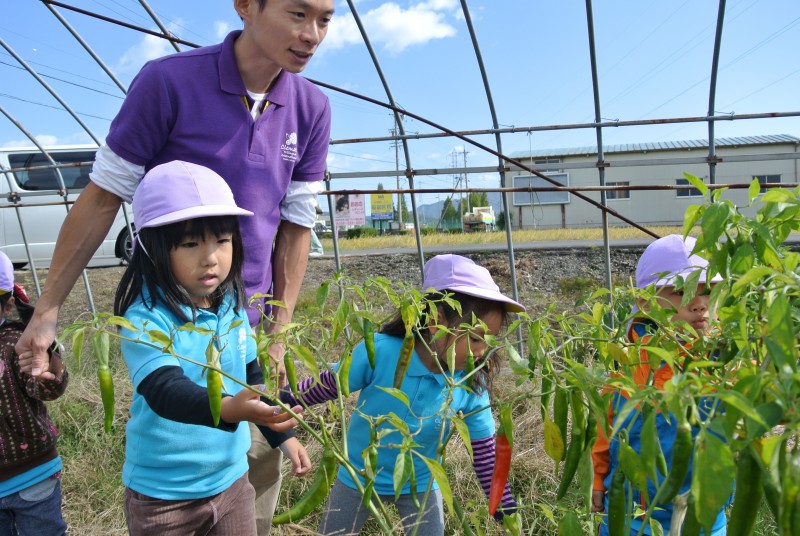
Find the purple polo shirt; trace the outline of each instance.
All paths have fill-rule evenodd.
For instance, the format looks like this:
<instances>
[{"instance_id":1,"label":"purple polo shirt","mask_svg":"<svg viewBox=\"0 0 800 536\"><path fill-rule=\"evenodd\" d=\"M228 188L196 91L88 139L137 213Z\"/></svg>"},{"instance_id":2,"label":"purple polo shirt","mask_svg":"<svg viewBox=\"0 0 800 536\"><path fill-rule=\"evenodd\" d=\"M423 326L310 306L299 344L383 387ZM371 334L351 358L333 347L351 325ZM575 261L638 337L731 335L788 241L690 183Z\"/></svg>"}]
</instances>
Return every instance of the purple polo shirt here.
<instances>
[{"instance_id":1,"label":"purple polo shirt","mask_svg":"<svg viewBox=\"0 0 800 536\"><path fill-rule=\"evenodd\" d=\"M123 105L111 125L106 143L117 155L148 170L157 165L174 160L183 160L206 166L220 174L230 185L238 205L254 213L253 217L240 218L245 250L244 281L248 297L257 292L270 293L272 286L272 248L280 217L279 208L290 181L320 181L324 177L330 132L330 109L327 97L311 83L295 74L282 70L266 97L271 103L257 121L253 121L248 108L242 100L247 93L236 64L233 45L241 31L234 31L220 44L168 56L148 62L133 81ZM258 322L259 311L248 309L250 323ZM180 192L165 191L165 195L179 195Z\"/></svg>"}]
</instances>

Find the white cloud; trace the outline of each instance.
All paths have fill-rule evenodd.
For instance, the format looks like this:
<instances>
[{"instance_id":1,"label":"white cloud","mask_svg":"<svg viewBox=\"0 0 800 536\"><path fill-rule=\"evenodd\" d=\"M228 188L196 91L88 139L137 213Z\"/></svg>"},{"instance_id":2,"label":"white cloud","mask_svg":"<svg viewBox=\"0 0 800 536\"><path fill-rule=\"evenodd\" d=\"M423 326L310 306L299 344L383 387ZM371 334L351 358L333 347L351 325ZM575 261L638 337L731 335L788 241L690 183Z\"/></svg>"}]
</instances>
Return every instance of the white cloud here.
<instances>
[{"instance_id":1,"label":"white cloud","mask_svg":"<svg viewBox=\"0 0 800 536\"><path fill-rule=\"evenodd\" d=\"M145 34L139 43L136 44L124 52L117 64L117 70L121 72L134 71L138 71L146 62L175 52L175 50L168 40L148 34ZM171 24L166 28L174 34L178 34L177 30L184 23L180 19Z\"/></svg>"},{"instance_id":2,"label":"white cloud","mask_svg":"<svg viewBox=\"0 0 800 536\"><path fill-rule=\"evenodd\" d=\"M233 30L233 27L230 22L226 21L214 21L214 31L215 35L218 40L222 40L229 32Z\"/></svg>"},{"instance_id":3,"label":"white cloud","mask_svg":"<svg viewBox=\"0 0 800 536\"><path fill-rule=\"evenodd\" d=\"M391 53L399 53L411 46L422 45L434 39L442 39L454 36L457 30L445 20L449 12L460 10L457 0L428 0L413 5L406 9L393 2L387 2L370 11L360 15L364 27L370 40L374 45L380 44ZM362 39L352 14L334 15L323 49L335 49L361 43Z\"/></svg>"},{"instance_id":4,"label":"white cloud","mask_svg":"<svg viewBox=\"0 0 800 536\"><path fill-rule=\"evenodd\" d=\"M40 145L46 147L66 144L62 141L59 141L58 137L54 135L42 134L34 136ZM6 148L33 147L34 143L28 138L24 138L24 139L8 141L3 143L1 147Z\"/></svg>"}]
</instances>

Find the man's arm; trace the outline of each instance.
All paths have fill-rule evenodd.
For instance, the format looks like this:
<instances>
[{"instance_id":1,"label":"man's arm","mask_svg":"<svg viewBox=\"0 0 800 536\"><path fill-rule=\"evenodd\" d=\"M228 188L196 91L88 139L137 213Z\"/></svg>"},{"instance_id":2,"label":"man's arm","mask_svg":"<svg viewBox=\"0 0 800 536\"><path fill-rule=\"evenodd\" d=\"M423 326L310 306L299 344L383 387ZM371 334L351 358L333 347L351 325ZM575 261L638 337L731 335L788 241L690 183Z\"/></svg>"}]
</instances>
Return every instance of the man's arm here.
<instances>
[{"instance_id":1,"label":"man's arm","mask_svg":"<svg viewBox=\"0 0 800 536\"><path fill-rule=\"evenodd\" d=\"M14 348L20 358L20 368L34 376L41 376L46 379L53 374L48 371L48 356L47 351L55 339L58 312L78 277L104 239L111 227L122 202L120 197L101 188L90 182L79 196L69 213L59 233L44 290L36 305L34 315Z\"/></svg>"}]
</instances>

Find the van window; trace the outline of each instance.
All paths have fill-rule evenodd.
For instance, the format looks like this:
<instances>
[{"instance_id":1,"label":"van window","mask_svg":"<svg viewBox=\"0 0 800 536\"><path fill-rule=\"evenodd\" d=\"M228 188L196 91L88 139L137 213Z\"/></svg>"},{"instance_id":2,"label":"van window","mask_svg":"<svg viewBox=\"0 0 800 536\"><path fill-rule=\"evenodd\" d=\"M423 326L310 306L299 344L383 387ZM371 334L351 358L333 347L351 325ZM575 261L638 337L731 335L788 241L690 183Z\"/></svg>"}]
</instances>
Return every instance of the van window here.
<instances>
[{"instance_id":1,"label":"van window","mask_svg":"<svg viewBox=\"0 0 800 536\"><path fill-rule=\"evenodd\" d=\"M78 152L51 152L50 156L59 164L86 162L78 167L69 167L59 168L65 185L67 189L82 189L89 183L89 175L95 155L95 151L80 151ZM14 174L16 182L19 188L31 191L56 190L60 188L55 168L26 171L19 171ZM8 155L9 163L12 168L19 168L50 165L49 161L41 152L31 152L29 153L13 153Z\"/></svg>"}]
</instances>

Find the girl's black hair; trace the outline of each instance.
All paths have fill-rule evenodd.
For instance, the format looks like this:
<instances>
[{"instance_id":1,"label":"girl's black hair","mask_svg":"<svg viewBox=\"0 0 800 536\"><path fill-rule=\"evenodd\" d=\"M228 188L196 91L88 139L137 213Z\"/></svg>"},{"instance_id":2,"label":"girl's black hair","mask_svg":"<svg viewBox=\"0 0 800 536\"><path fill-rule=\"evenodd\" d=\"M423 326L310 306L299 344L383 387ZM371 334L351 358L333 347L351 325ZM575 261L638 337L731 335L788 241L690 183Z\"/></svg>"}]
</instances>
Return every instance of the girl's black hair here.
<instances>
[{"instance_id":1,"label":"girl's black hair","mask_svg":"<svg viewBox=\"0 0 800 536\"><path fill-rule=\"evenodd\" d=\"M4 311L12 295L15 299L15 307L20 320L23 325L27 326L34 313L34 306L29 303L27 295L20 288L15 285L13 291L2 295L0 295L0 309Z\"/></svg>"},{"instance_id":2,"label":"girl's black hair","mask_svg":"<svg viewBox=\"0 0 800 536\"><path fill-rule=\"evenodd\" d=\"M427 293L424 298L428 302L433 302L438 308L440 316L436 322L453 329L463 323L471 323L473 315L478 319L482 319L491 312L498 311L502 316L502 325L507 325L509 316L502 302L485 299L454 291L445 290L440 292ZM473 389L476 393L480 393L490 388L492 379L498 369L498 352L492 352L488 358L487 366L483 367L475 373L473 381ZM380 332L393 336L404 337L406 333L405 323L399 311L394 317L382 325ZM422 337L426 342L430 342L430 333L425 327L432 321L427 305L415 328L415 337ZM461 305L461 314L444 299L446 295Z\"/></svg>"},{"instance_id":3,"label":"girl's black hair","mask_svg":"<svg viewBox=\"0 0 800 536\"><path fill-rule=\"evenodd\" d=\"M137 238L142 244L136 243L131 260L119 283L115 296L114 311L115 315L122 316L135 301L141 298L146 307L152 311L158 299L172 313L185 322L195 322L197 310L190 296L174 277L170 262L170 252L187 237L203 238L208 232L217 237L231 233L233 254L230 272L211 297L212 307L217 308L229 291L233 294L234 308L238 310L245 305L245 297L244 286L241 274L244 261L242 239L237 216L216 216L198 218L140 230ZM182 305L188 307L192 310L192 317L188 318L181 309ZM144 291L145 286L149 294L149 301L145 300Z\"/></svg>"}]
</instances>

